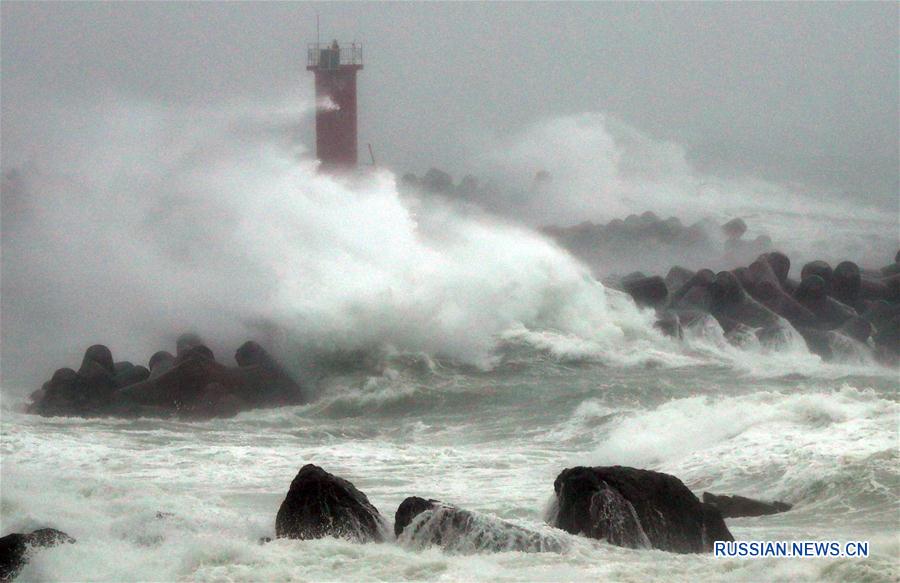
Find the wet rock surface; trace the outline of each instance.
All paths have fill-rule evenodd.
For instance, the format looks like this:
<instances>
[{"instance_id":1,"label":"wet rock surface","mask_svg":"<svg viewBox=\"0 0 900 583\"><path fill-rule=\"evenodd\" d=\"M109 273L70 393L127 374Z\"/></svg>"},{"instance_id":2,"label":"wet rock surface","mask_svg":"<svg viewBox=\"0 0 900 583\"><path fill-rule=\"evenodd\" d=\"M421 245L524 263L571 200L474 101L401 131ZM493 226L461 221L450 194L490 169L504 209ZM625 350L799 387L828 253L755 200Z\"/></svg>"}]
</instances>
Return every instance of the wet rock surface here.
<instances>
[{"instance_id":1,"label":"wet rock surface","mask_svg":"<svg viewBox=\"0 0 900 583\"><path fill-rule=\"evenodd\" d=\"M75 539L63 532L52 528L43 528L27 534L19 533L13 533L0 538L0 582L11 581L28 561L29 554L38 548L56 546L61 544L76 543Z\"/></svg>"},{"instance_id":2,"label":"wet rock surface","mask_svg":"<svg viewBox=\"0 0 900 583\"><path fill-rule=\"evenodd\" d=\"M710 552L715 540L734 540L717 509L700 501L680 480L670 475L652 471L620 466L604 467L577 467L564 470L554 482L558 510L552 525L571 533L608 541L612 544L632 548L651 548L681 553Z\"/></svg>"},{"instance_id":3,"label":"wet rock surface","mask_svg":"<svg viewBox=\"0 0 900 583\"><path fill-rule=\"evenodd\" d=\"M402 502L395 515L394 532L401 544L418 548L437 546L449 551L468 553L513 551L522 552L560 552L567 548L562 538L521 526L484 514L466 510L434 500L410 496Z\"/></svg>"},{"instance_id":4,"label":"wet rock surface","mask_svg":"<svg viewBox=\"0 0 900 583\"><path fill-rule=\"evenodd\" d=\"M777 501L769 502L760 501L737 495L720 495L704 492L702 496L703 502L714 506L719 510L724 518L739 517L751 517L775 514L788 511L792 508L791 504Z\"/></svg>"},{"instance_id":5,"label":"wet rock surface","mask_svg":"<svg viewBox=\"0 0 900 583\"><path fill-rule=\"evenodd\" d=\"M276 518L276 536L280 538L311 539L330 537L343 538L360 542L377 542L383 540L384 521L377 509L371 504L366 496L347 480L333 475L315 465L307 464L298 473L291 483L290 488L278 511Z\"/></svg>"}]
</instances>

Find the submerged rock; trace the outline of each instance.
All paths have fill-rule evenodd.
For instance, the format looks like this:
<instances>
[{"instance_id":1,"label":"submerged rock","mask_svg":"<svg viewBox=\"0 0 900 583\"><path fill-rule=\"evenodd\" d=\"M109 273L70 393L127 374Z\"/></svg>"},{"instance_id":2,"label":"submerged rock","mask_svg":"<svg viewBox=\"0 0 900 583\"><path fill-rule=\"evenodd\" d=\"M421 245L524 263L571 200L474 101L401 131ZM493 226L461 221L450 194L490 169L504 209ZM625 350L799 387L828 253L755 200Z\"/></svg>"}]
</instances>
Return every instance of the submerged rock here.
<instances>
[{"instance_id":1,"label":"submerged rock","mask_svg":"<svg viewBox=\"0 0 900 583\"><path fill-rule=\"evenodd\" d=\"M726 495L720 495L704 492L702 496L703 502L716 507L724 518L737 517L751 517L775 514L788 511L792 508L791 504L775 501L770 503L752 499L737 495L730 496Z\"/></svg>"},{"instance_id":2,"label":"submerged rock","mask_svg":"<svg viewBox=\"0 0 900 583\"><path fill-rule=\"evenodd\" d=\"M609 541L615 545L633 548L651 548L682 553L710 551L715 540L734 540L717 509L700 501L678 478L662 473L620 466L607 467L577 467L564 470L553 483L559 509L552 524L571 533Z\"/></svg>"},{"instance_id":3,"label":"submerged rock","mask_svg":"<svg viewBox=\"0 0 900 583\"><path fill-rule=\"evenodd\" d=\"M561 538L527 528L481 513L465 510L433 500L427 500L417 497L409 497L402 502L395 515L394 532L400 542L419 549L434 545L450 551L467 553L512 551L525 552L562 552L567 546Z\"/></svg>"},{"instance_id":4,"label":"submerged rock","mask_svg":"<svg viewBox=\"0 0 900 583\"><path fill-rule=\"evenodd\" d=\"M11 581L28 561L29 548L46 547L51 547L66 543L76 543L75 539L63 532L52 528L38 529L29 534L13 533L0 538L0 582Z\"/></svg>"},{"instance_id":5,"label":"submerged rock","mask_svg":"<svg viewBox=\"0 0 900 583\"><path fill-rule=\"evenodd\" d=\"M327 472L318 466L307 464L298 473L291 483L290 488L278 511L276 518L276 536L299 539L316 539L330 536L364 542L383 540L384 521L378 511L369 501L365 494L361 492L350 482Z\"/></svg>"}]
</instances>

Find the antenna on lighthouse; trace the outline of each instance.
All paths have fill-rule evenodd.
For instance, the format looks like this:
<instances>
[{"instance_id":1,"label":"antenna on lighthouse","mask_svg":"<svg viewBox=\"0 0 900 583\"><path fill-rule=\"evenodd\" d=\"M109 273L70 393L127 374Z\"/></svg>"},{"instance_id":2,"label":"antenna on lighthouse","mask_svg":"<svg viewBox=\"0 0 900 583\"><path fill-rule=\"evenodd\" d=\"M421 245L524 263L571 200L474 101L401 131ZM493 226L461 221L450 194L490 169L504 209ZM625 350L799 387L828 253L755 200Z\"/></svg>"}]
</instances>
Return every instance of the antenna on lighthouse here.
<instances>
[{"instance_id":1,"label":"antenna on lighthouse","mask_svg":"<svg viewBox=\"0 0 900 583\"><path fill-rule=\"evenodd\" d=\"M320 29L319 14L317 10L316 15L316 42L317 48L320 43Z\"/></svg>"}]
</instances>

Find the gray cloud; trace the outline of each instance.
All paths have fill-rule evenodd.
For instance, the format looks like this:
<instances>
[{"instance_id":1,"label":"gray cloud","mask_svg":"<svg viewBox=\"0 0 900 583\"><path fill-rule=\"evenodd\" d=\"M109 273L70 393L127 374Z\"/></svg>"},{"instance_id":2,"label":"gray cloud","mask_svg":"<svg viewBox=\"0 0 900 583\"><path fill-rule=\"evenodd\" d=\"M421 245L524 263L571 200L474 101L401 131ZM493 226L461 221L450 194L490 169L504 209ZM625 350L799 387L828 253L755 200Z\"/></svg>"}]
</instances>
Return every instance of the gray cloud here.
<instances>
[{"instance_id":1,"label":"gray cloud","mask_svg":"<svg viewBox=\"0 0 900 583\"><path fill-rule=\"evenodd\" d=\"M323 36L364 42L367 64L361 78L361 143L373 142L379 160L400 170L422 171L433 164L461 173L480 155L480 146L548 116L595 111L607 112L655 137L683 144L700 169L723 174L747 174L783 181L797 181L895 208L898 189L898 9L896 3L794 4L730 3L667 4L295 3L4 3L2 28L3 160L7 169L37 155L61 133L89 132L93 120L108 102L140 100L171 107L221 104L244 100L262 102L293 91L308 98L313 83L304 68L305 43L314 39L315 12L321 13ZM299 120L298 135L311 142L311 119Z\"/></svg>"}]
</instances>

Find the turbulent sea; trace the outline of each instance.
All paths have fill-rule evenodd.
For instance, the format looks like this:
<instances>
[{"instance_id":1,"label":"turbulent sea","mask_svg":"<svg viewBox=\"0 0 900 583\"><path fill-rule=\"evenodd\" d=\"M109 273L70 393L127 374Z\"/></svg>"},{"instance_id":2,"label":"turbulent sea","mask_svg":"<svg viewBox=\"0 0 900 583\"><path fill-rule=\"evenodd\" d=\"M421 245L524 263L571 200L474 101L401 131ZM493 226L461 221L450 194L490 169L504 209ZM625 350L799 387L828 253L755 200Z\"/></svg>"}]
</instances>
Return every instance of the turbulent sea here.
<instances>
[{"instance_id":1,"label":"turbulent sea","mask_svg":"<svg viewBox=\"0 0 900 583\"><path fill-rule=\"evenodd\" d=\"M177 421L40 418L15 412L15 403L3 402L3 531L21 531L53 524L77 538L79 543L40 551L21 574L22 581L87 580L225 581L230 580L440 580L895 581L898 576L898 452L896 371L874 372L819 365L813 374L768 368L764 374L724 362L671 366L652 361L625 367L518 352L489 372L439 365L424 358L394 358L380 375L353 373L331 378L318 401L305 406L246 412L233 419L191 423ZM359 544L338 540L257 542L274 533L274 516L296 471L308 462L352 480L391 522L397 505L410 494L436 498L546 531L544 515L559 470L577 464L624 464L661 470L678 476L695 492L733 493L794 503L794 509L781 515L727 520L737 540L869 540L869 559L727 559L623 548L561 533L566 549L563 553L482 553L406 548L393 540L379 544Z\"/></svg>"},{"instance_id":2,"label":"turbulent sea","mask_svg":"<svg viewBox=\"0 0 900 583\"><path fill-rule=\"evenodd\" d=\"M155 143L143 124L133 153L108 152L77 181L23 173L14 186L33 205L26 225L4 224L4 373L20 362L32 367L21 374L49 378L53 368L76 365L86 345L108 343L117 359L142 363L189 324L209 340L221 362L250 335L242 319L276 323L308 341L350 350L380 346L364 367L333 368L326 375L299 378L317 394L308 405L245 412L232 419L204 421L43 418L22 413L32 383L12 384L8 373L2 388L2 534L52 526L78 538L78 543L38 551L20 574L20 581L364 581L368 580L791 581L898 581L900 510L898 370L879 367L850 345L835 364L822 363L789 328L776 346L730 346L713 320L702 321L678 343L653 329L653 315L596 282L586 268L534 231L402 196L386 172L357 189L333 182L281 150L192 147L224 143L218 133L171 146L167 124ZM310 462L353 482L392 524L397 505L410 495L432 498L550 533L545 521L556 475L574 465L629 465L672 473L699 495L705 491L792 503L793 511L766 517L726 520L737 540L866 540L871 544L868 559L729 559L622 548L557 531L563 552L523 553L410 548L397 541L363 545L335 539L258 541L274 535L276 513L298 469ZM722 219L746 215L754 235L765 231L795 259L795 273L807 258L855 259L878 268L896 253L896 220L877 216L856 225L842 212L830 223L799 208L765 216L713 205L712 193L694 188L691 175L635 181L632 172L583 179L585 185L610 184L646 203L643 193L659 191L677 208L689 203ZM289 344L275 351L287 368L304 372ZM768 209L795 199L776 192ZM146 174L130 175L137 159ZM846 229L841 248L832 239ZM135 133L130 116L120 125Z\"/></svg>"}]
</instances>

